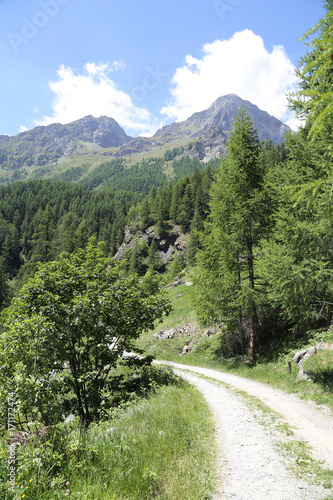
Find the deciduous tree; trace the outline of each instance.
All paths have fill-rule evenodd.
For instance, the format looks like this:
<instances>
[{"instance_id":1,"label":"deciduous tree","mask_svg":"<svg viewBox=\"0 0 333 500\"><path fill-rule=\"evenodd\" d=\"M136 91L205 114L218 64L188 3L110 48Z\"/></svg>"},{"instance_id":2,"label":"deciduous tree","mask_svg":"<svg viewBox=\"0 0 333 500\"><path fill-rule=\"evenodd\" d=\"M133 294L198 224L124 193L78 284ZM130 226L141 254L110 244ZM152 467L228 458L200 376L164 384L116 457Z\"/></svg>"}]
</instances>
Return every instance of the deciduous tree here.
<instances>
[{"instance_id":1,"label":"deciduous tree","mask_svg":"<svg viewBox=\"0 0 333 500\"><path fill-rule=\"evenodd\" d=\"M143 330L152 328L155 322L170 311L169 304L160 291L157 279L148 274L144 279L136 276L121 277L117 263L111 262L104 256L102 243L97 245L92 238L85 249L81 249L75 254L62 254L59 261L42 264L35 275L22 290L7 311L0 339L0 396L4 404L8 392L14 392L19 410L30 420L41 419L46 425L56 422L64 412L74 406L83 422L89 424L96 415L101 402L101 393L110 386L113 372L125 350L131 351L137 338Z\"/></svg>"}]
</instances>

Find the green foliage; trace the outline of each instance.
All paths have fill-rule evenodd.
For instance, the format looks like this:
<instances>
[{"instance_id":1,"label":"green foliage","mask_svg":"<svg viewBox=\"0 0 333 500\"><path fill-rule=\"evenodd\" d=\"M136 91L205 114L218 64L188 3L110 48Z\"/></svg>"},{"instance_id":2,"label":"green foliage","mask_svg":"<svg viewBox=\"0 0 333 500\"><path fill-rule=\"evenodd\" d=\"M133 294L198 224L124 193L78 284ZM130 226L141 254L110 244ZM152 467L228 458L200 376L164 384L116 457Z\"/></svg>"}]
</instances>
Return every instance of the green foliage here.
<instances>
[{"instance_id":1,"label":"green foliage","mask_svg":"<svg viewBox=\"0 0 333 500\"><path fill-rule=\"evenodd\" d=\"M183 156L180 160L175 160L173 163L173 168L175 176L175 179L178 180L186 176L190 175L194 173L196 169L201 170L203 170L204 164L201 163L199 159L194 158L192 159L187 156Z\"/></svg>"},{"instance_id":2,"label":"green foliage","mask_svg":"<svg viewBox=\"0 0 333 500\"><path fill-rule=\"evenodd\" d=\"M125 278L120 276L119 266L104 257L103 245L90 240L87 247L72 255L62 254L59 261L41 265L35 276L23 288L6 313L0 340L0 360L2 412L6 407L5 401L7 392L14 392L20 412L30 420L42 420L45 425L59 421L63 413L75 407L82 421L88 424L96 417L101 401L101 392L112 383L112 373L124 351L132 351L135 340L142 331L153 327L155 321L170 311L169 303L160 292L157 279L149 275L139 280L135 275Z\"/></svg>"},{"instance_id":3,"label":"green foliage","mask_svg":"<svg viewBox=\"0 0 333 500\"><path fill-rule=\"evenodd\" d=\"M255 249L267 227L267 197L264 191L264 173L260 156L260 143L249 117L242 109L234 122L234 127L227 144L227 155L222 160L216 184L211 189L210 216L202 242L203 250L198 252L197 258L199 270L195 280L198 292L195 301L197 311L201 320L205 323L227 321L232 329L236 330L242 346L244 341L244 332L247 321L249 321L250 353L251 361L255 362L255 350L258 336L257 325L257 307L261 300L259 288L257 284L257 268L255 254Z\"/></svg>"},{"instance_id":4,"label":"green foliage","mask_svg":"<svg viewBox=\"0 0 333 500\"><path fill-rule=\"evenodd\" d=\"M100 186L104 189L113 191L124 190L137 193L148 194L151 186L161 186L167 183L167 178L163 170L164 163L162 159L156 158L152 158L147 160L143 160L128 168L124 159L113 160L100 166L87 175L80 183L89 189L94 189Z\"/></svg>"},{"instance_id":5,"label":"green foliage","mask_svg":"<svg viewBox=\"0 0 333 500\"><path fill-rule=\"evenodd\" d=\"M164 154L164 159L165 161L169 161L173 160L184 152L185 148L183 146L181 147L176 147L171 150L168 149Z\"/></svg>"},{"instance_id":6,"label":"green foliage","mask_svg":"<svg viewBox=\"0 0 333 500\"><path fill-rule=\"evenodd\" d=\"M82 247L86 244L89 237L94 236L98 239L106 242L111 253L114 253L123 240L124 228L127 221L127 215L130 208L139 201L140 195L122 191L106 193L94 193L74 184L67 184L49 181L30 181L25 183L20 182L0 188L0 254L4 259L6 273L12 278L17 276L18 289L35 270L37 261L46 262L50 260L57 259L62 251L75 251Z\"/></svg>"},{"instance_id":7,"label":"green foliage","mask_svg":"<svg viewBox=\"0 0 333 500\"><path fill-rule=\"evenodd\" d=\"M134 240L130 251L129 266L129 270L130 274L136 273L140 275L144 275L147 269L145 261L145 257L148 251L147 243L143 239L139 240Z\"/></svg>"},{"instance_id":8,"label":"green foliage","mask_svg":"<svg viewBox=\"0 0 333 500\"><path fill-rule=\"evenodd\" d=\"M123 240L125 226L128 221L130 208L133 216L140 216L144 229L157 222L162 233L167 233L169 229L168 221L171 217L178 223L182 221L188 230L196 206L203 219L208 206L209 188L215 173L210 165L202 172L195 172L197 168L201 169L205 166L196 160L184 159L181 173L194 172L191 198L186 198L185 189L190 180L167 183L163 159L151 158L128 168L124 160L113 160L100 166L89 174L81 181L71 184L53 181L39 181L19 182L0 188L0 254L4 259L6 272L11 280L15 277L14 286L17 291L35 271L37 262L45 262L57 259L62 251L74 252L86 245L89 237L94 236L97 240L106 242L110 253L114 254ZM79 177L82 172L74 168L72 174ZM66 180L73 179L69 174L58 178ZM176 175L181 172L176 168ZM174 198L174 192L179 193ZM143 196L149 193L143 201Z\"/></svg>"},{"instance_id":9,"label":"green foliage","mask_svg":"<svg viewBox=\"0 0 333 500\"><path fill-rule=\"evenodd\" d=\"M157 246L154 239L152 239L152 241L149 247L147 260L148 268L151 271L158 271L161 269L162 265Z\"/></svg>"},{"instance_id":10,"label":"green foliage","mask_svg":"<svg viewBox=\"0 0 333 500\"><path fill-rule=\"evenodd\" d=\"M175 256L171 264L169 272L169 277L170 281L174 280L178 274L182 271L182 269L177 256Z\"/></svg>"},{"instance_id":11,"label":"green foliage","mask_svg":"<svg viewBox=\"0 0 333 500\"><path fill-rule=\"evenodd\" d=\"M333 354L332 350L321 350L314 356L308 359L304 364L304 369L311 373L311 377L314 382L318 384L326 391L333 393Z\"/></svg>"},{"instance_id":12,"label":"green foliage","mask_svg":"<svg viewBox=\"0 0 333 500\"><path fill-rule=\"evenodd\" d=\"M333 97L332 86L333 64L332 43L333 11L333 7L330 2L326 2L325 6L328 11L324 17L311 29L304 35L303 40L315 36L308 45L311 49L301 60L297 72L299 79L300 77L299 90L289 96L291 108L297 112L299 116L306 119L309 130L309 137L313 140L319 138L317 137L324 134L331 143L332 137L332 125ZM331 152L331 145L328 146Z\"/></svg>"},{"instance_id":13,"label":"green foliage","mask_svg":"<svg viewBox=\"0 0 333 500\"><path fill-rule=\"evenodd\" d=\"M0 311L1 311L10 304L11 292L9 285L8 278L6 274L5 267L4 259L0 256Z\"/></svg>"},{"instance_id":14,"label":"green foliage","mask_svg":"<svg viewBox=\"0 0 333 500\"><path fill-rule=\"evenodd\" d=\"M291 135L286 139L289 153L287 162L272 169L269 175L269 188L274 208L274 229L270 237L262 246L261 271L268 285L267 298L274 307L279 309L283 318L301 332L308 329L329 324L332 313L333 291L331 285L333 268L332 241L332 220L330 196L325 179L325 164L323 152L323 144L309 141L306 130L301 130L296 136Z\"/></svg>"},{"instance_id":15,"label":"green foliage","mask_svg":"<svg viewBox=\"0 0 333 500\"><path fill-rule=\"evenodd\" d=\"M120 498L143 499L158 495L166 499L198 499L210 498L214 486L213 475L214 446L211 416L207 405L198 391L177 380L171 373L159 368L154 370L167 386L151 393L147 400L134 399L112 413L110 420L80 430L77 421L71 424L62 424L52 429L45 429L44 433L26 435L21 441L17 457L17 482L15 494L8 490L5 448L0 448L1 466L0 496L9 500L24 496L32 500L53 500L68 497L83 499L91 498L116 500Z\"/></svg>"},{"instance_id":16,"label":"green foliage","mask_svg":"<svg viewBox=\"0 0 333 500\"><path fill-rule=\"evenodd\" d=\"M189 243L187 249L187 260L188 264L194 266L196 263L196 254L199 248L201 248L200 241L200 233L204 230L204 225L199 212L198 208L196 208L192 222L191 222Z\"/></svg>"}]
</instances>

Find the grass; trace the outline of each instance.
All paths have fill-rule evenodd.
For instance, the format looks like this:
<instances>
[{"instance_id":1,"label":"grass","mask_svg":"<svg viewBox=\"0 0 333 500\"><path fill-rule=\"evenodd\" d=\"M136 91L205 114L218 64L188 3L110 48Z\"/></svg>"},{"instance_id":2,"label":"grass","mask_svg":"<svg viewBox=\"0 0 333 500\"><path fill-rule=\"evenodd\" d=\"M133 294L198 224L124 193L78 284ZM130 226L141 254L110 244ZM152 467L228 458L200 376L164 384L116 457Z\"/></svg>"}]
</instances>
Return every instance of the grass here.
<instances>
[{"instance_id":1,"label":"grass","mask_svg":"<svg viewBox=\"0 0 333 500\"><path fill-rule=\"evenodd\" d=\"M72 481L73 489L84 495L89 492L88 498L127 499L136 499L140 500L152 498L169 499L211 499L213 483L213 440L211 415L203 398L197 391L189 387L173 387L164 388L152 399L141 403L123 414L112 426L112 432L100 433L96 438L97 454L104 459L83 476L80 474Z\"/></svg>"},{"instance_id":2,"label":"grass","mask_svg":"<svg viewBox=\"0 0 333 500\"><path fill-rule=\"evenodd\" d=\"M327 489L331 489L333 486L333 470L323 468L321 463L315 460L311 456L311 449L305 442L297 440L293 440L286 443L282 442L276 445L277 450L286 457L287 466L296 477L305 479L309 482L311 482L316 485L320 485Z\"/></svg>"},{"instance_id":3,"label":"grass","mask_svg":"<svg viewBox=\"0 0 333 500\"><path fill-rule=\"evenodd\" d=\"M179 360L179 355L182 351L185 343L189 344L193 336L181 337L177 337L170 340L156 339L152 335L162 330L168 330L176 327L180 325L194 324L196 319L191 300L191 287L185 284L171 289L167 291L173 307L173 309L169 316L164 318L163 322L158 324L154 330L144 333L137 342L137 347L144 349L147 353L151 354L160 359ZM185 275L185 282L191 282L191 275ZM177 296L182 293L181 297Z\"/></svg>"},{"instance_id":4,"label":"grass","mask_svg":"<svg viewBox=\"0 0 333 500\"><path fill-rule=\"evenodd\" d=\"M211 413L206 402L199 392L185 382L161 388L149 398L116 412L110 421L91 425L87 431L80 435L80 429L77 425L69 434L64 425L59 436L62 445L55 447L50 440L44 442L42 450L33 444L20 451L18 459L18 482L16 495L6 493L4 499L49 500L68 498L92 500L147 500L153 498L167 500L175 499L206 500L211 499L214 486L214 462L215 458L214 427ZM54 450L64 449L69 462L61 467L61 455ZM36 469L36 459L40 461L41 470ZM51 447L53 452L48 455L48 462L44 460Z\"/></svg>"}]
</instances>

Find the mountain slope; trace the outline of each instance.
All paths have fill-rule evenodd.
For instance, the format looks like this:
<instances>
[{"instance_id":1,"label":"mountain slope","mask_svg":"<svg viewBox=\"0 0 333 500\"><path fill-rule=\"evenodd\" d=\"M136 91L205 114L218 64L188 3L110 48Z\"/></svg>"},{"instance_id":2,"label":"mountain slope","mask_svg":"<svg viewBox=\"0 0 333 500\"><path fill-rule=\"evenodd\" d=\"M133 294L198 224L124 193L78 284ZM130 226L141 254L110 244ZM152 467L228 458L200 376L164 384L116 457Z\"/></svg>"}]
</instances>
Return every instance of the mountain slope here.
<instances>
[{"instance_id":1,"label":"mountain slope","mask_svg":"<svg viewBox=\"0 0 333 500\"><path fill-rule=\"evenodd\" d=\"M115 155L118 157L129 156L154 150L168 143L172 148L178 141L184 144L194 140L200 140L203 155L207 156L206 160L224 153L225 151L225 143L232 126L233 119L238 112L240 108L246 109L254 123L255 128L257 129L260 140L267 140L271 139L275 145L282 143L285 132L291 132L291 129L280 121L266 112L261 110L250 102L242 99L234 94L229 94L219 98L206 110L195 113L185 121L172 123L160 129L150 138L142 138L134 139L119 149Z\"/></svg>"},{"instance_id":2,"label":"mountain slope","mask_svg":"<svg viewBox=\"0 0 333 500\"><path fill-rule=\"evenodd\" d=\"M226 133L231 130L233 119L241 107L246 109L254 123L255 128L257 128L260 140L271 139L276 144L281 143L285 132L290 131L290 128L274 117L270 116L267 112L261 110L250 102L242 99L234 94L230 94L219 98L206 110L195 113L184 122L174 123L157 131L153 138L162 137L167 138L171 136L183 137L184 135L194 138L203 135L213 128L217 128Z\"/></svg>"},{"instance_id":3,"label":"mountain slope","mask_svg":"<svg viewBox=\"0 0 333 500\"><path fill-rule=\"evenodd\" d=\"M180 155L198 158L206 162L225 153L225 142L232 127L233 118L242 106L248 111L261 140L271 139L275 145L281 143L285 132L290 131L289 127L251 103L242 99L233 93L219 98L206 110L194 114L185 121L173 123L162 128L149 138L144 137L130 138L114 119L104 116L97 118L88 116L66 125L56 124L35 128L12 137L0 136L0 184L33 178L50 178L73 167L82 167L82 177L104 162L112 158L128 158L130 164L147 157L162 157L168 149L182 147Z\"/></svg>"},{"instance_id":4,"label":"mountain slope","mask_svg":"<svg viewBox=\"0 0 333 500\"><path fill-rule=\"evenodd\" d=\"M65 125L57 124L52 124L48 126L40 126L12 137L6 136L0 136L0 173L3 182L29 178L41 178L50 172L49 178L54 172L55 166L66 158L71 157L80 149L96 151L103 148L118 148L132 139L125 132L114 119L104 116L97 118L89 116Z\"/></svg>"},{"instance_id":5,"label":"mountain slope","mask_svg":"<svg viewBox=\"0 0 333 500\"><path fill-rule=\"evenodd\" d=\"M20 150L29 149L34 155L44 150L50 153L57 152L64 154L70 152L74 142L81 140L95 145L104 148L121 146L132 139L124 131L114 119L104 116L96 118L90 115L81 119L65 125L57 123L46 126L40 126L12 137L6 136L0 136L0 147L6 147Z\"/></svg>"}]
</instances>

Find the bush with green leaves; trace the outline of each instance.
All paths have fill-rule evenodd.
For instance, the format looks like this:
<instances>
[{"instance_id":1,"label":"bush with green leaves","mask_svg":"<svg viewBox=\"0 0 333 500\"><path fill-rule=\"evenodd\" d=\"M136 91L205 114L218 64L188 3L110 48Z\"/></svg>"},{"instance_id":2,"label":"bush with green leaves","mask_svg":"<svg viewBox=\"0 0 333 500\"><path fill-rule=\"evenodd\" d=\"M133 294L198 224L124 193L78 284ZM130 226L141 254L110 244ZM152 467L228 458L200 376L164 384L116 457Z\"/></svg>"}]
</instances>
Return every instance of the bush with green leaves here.
<instances>
[{"instance_id":1,"label":"bush with green leaves","mask_svg":"<svg viewBox=\"0 0 333 500\"><path fill-rule=\"evenodd\" d=\"M118 263L112 262L105 256L102 244L91 239L87 247L72 255L62 254L59 261L42 264L33 278L25 285L4 316L3 329L0 335L0 380L1 420L6 421L7 393L13 393L16 404L16 416L24 421L37 421L47 426L60 422L62 415L76 409L82 422L88 424L98 416L102 391L112 386L112 377L124 352L133 350L135 341L142 331L152 328L156 320L169 313L170 305L161 290L158 279L149 273L143 278L133 275L125 278L121 275Z\"/></svg>"}]
</instances>

